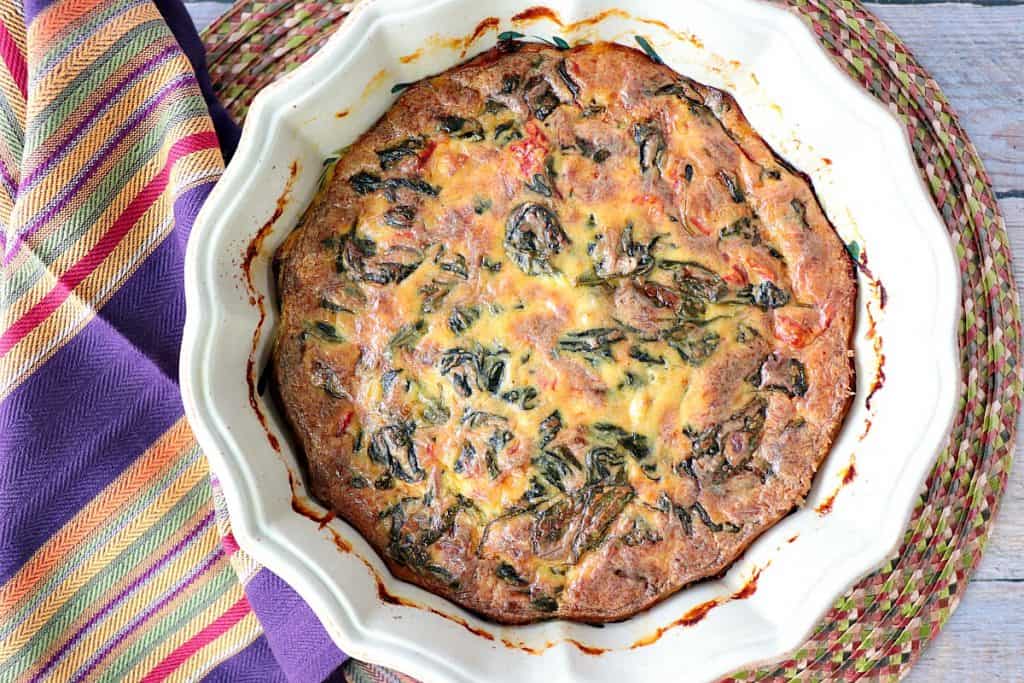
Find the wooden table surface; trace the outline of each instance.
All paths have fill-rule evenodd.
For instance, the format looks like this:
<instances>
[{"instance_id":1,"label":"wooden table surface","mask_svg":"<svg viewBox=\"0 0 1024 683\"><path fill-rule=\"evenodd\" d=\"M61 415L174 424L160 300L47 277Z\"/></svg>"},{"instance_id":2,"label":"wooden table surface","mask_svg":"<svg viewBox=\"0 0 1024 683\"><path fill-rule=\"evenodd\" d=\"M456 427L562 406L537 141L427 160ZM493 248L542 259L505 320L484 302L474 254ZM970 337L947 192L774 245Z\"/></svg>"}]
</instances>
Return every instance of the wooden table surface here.
<instances>
[{"instance_id":1,"label":"wooden table surface","mask_svg":"<svg viewBox=\"0 0 1024 683\"><path fill-rule=\"evenodd\" d=\"M939 3L930 0L868 3L868 7L903 39L923 66L933 75L960 116L961 121L979 151L994 184L1013 248L1015 277L1018 288L1024 291L1024 3L1011 0L979 0L969 3ZM1024 464L1012 469L988 548L960 604L939 636L931 643L906 680L915 683L982 681L1024 681L1024 525ZM227 2L186 2L200 29L229 6ZM1024 447L1018 438L1016 457L1020 462Z\"/></svg>"}]
</instances>

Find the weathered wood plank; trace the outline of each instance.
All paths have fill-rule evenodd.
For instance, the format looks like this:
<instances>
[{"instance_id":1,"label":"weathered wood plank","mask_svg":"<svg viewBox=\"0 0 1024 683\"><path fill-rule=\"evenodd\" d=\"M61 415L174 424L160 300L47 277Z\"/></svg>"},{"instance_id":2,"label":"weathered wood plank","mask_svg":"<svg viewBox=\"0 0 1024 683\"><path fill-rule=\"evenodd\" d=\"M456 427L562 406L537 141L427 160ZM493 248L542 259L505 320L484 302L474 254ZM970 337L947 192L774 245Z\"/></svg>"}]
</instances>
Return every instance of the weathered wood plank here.
<instances>
[{"instance_id":1,"label":"weathered wood plank","mask_svg":"<svg viewBox=\"0 0 1024 683\"><path fill-rule=\"evenodd\" d=\"M1024 641L1024 610L1019 609L1024 602L1024 582L975 582L968 589L966 596L953 616L936 638L928 647L919 662L905 679L909 683L956 683L1024 680L1024 671L1021 664L1021 645Z\"/></svg>"},{"instance_id":2,"label":"weathered wood plank","mask_svg":"<svg viewBox=\"0 0 1024 683\"><path fill-rule=\"evenodd\" d=\"M1024 6L992 7L957 4L927 5L887 5L867 4L869 8L901 37L921 64L933 75L959 115L962 123L982 156L997 192L1024 191L1024 85L1021 74L1024 60Z\"/></svg>"},{"instance_id":3,"label":"weathered wood plank","mask_svg":"<svg viewBox=\"0 0 1024 683\"><path fill-rule=\"evenodd\" d=\"M185 0L186 8L196 27L200 32L216 18L225 12L230 8L232 3L228 0Z\"/></svg>"}]
</instances>

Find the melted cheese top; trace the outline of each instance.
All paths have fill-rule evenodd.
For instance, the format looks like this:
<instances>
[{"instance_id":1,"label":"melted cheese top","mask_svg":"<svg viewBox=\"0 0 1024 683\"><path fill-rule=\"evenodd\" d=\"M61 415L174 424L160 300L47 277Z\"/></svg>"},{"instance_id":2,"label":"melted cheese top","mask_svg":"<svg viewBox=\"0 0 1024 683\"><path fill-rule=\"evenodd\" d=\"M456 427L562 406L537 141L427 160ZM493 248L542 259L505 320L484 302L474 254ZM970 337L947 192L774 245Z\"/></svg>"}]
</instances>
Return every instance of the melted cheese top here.
<instances>
[{"instance_id":1,"label":"melted cheese top","mask_svg":"<svg viewBox=\"0 0 1024 683\"><path fill-rule=\"evenodd\" d=\"M636 545L752 530L741 514L782 466L782 456L762 443L789 430L807 430L809 447L834 427L804 405L814 378L807 367L838 306L813 272L836 253L826 222L806 183L749 132L727 100L674 74L636 84L629 73L599 77L602 47L561 52L537 49L516 56L506 72L485 62L465 76L446 76L414 86L416 106L390 115L328 170L301 246L288 245L282 282L286 327L294 332L305 389L317 398L288 405L308 448L341 455L334 475L342 488L378 512L374 527L391 560L457 591L482 582L466 573L476 560L495 568L499 586L528 592L538 612L554 613L573 587L601 565L592 552L615 537Z\"/></svg>"}]
</instances>

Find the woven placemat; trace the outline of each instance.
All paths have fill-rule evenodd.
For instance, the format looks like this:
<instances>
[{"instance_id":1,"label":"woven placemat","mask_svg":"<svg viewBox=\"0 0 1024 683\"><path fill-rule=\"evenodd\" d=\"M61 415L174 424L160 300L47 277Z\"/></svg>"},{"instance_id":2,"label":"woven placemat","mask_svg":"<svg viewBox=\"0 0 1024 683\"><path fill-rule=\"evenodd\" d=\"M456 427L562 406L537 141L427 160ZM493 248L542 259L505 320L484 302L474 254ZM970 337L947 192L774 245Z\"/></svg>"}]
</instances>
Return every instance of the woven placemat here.
<instances>
[{"instance_id":1,"label":"woven placemat","mask_svg":"<svg viewBox=\"0 0 1024 683\"><path fill-rule=\"evenodd\" d=\"M732 674L731 680L899 678L907 671L956 606L983 551L1011 463L1016 419L1021 403L1020 316L1007 237L990 182L979 157L942 92L891 30L855 1L774 0L802 18L813 30L825 50L848 74L899 116L909 133L918 166L953 239L961 273L963 314L959 335L962 368L960 405L950 438L923 488L897 554L837 600L808 640L799 649L775 664ZM353 3L283 0L266 2L239 2L204 32L214 86L231 112L241 121L258 90L313 55L351 9ZM394 681L410 679L377 666L351 661L344 672L353 681Z\"/></svg>"}]
</instances>

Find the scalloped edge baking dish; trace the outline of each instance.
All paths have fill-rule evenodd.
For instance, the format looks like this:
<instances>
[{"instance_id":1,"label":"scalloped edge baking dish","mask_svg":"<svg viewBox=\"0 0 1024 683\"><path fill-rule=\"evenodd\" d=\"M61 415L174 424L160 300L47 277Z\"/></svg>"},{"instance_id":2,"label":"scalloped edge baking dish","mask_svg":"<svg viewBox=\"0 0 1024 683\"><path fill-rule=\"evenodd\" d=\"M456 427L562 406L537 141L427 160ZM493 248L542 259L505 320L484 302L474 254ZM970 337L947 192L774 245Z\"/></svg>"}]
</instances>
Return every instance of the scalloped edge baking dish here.
<instances>
[{"instance_id":1,"label":"scalloped edge baking dish","mask_svg":"<svg viewBox=\"0 0 1024 683\"><path fill-rule=\"evenodd\" d=\"M706 680L751 663L775 657L799 645L837 596L894 551L919 489L948 433L961 387L955 334L959 311L959 277L950 239L920 178L903 126L835 67L801 20L776 6L754 0L693 0L686 4L554 0L542 11L512 0L362 0L324 47L304 65L261 92L250 110L238 151L196 221L188 245L185 280L188 311L181 358L182 393L188 418L223 487L236 539L242 548L297 589L344 651L430 681L524 680L531 676L595 680L671 676L677 680ZM763 534L723 578L697 584L632 619L603 628L557 621L512 628L488 623L436 596L394 579L364 540L340 519L321 523L326 511L309 497L279 414L254 390L270 346L275 318L269 257L295 224L315 190L322 160L366 130L393 102L392 86L438 72L492 45L503 30L576 41L606 39L635 45L634 35L644 35L670 67L733 94L758 132L781 154L810 175L824 207L845 241L857 243L863 264L856 342L858 389L852 410L803 507Z\"/></svg>"}]
</instances>

